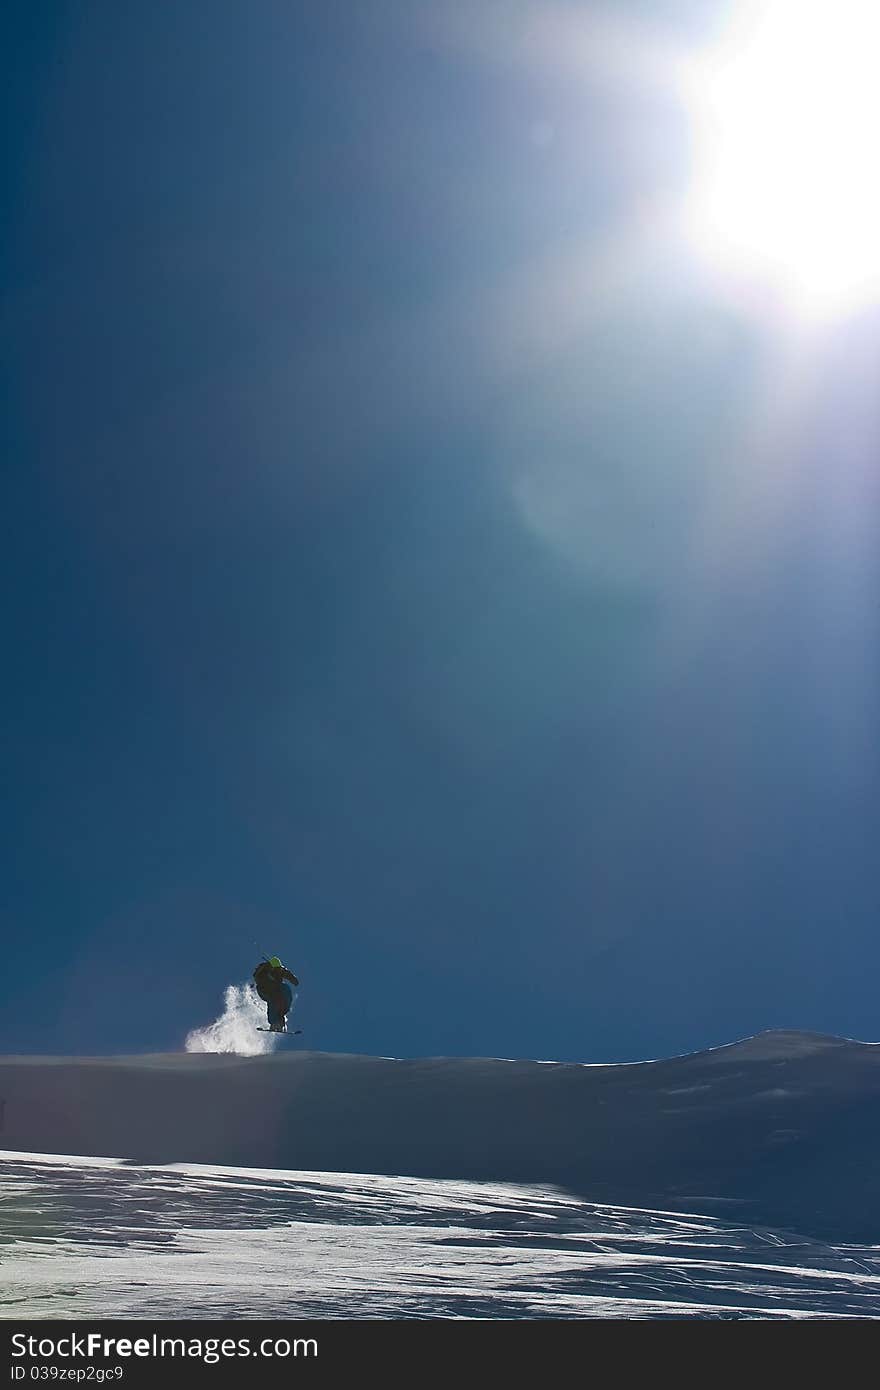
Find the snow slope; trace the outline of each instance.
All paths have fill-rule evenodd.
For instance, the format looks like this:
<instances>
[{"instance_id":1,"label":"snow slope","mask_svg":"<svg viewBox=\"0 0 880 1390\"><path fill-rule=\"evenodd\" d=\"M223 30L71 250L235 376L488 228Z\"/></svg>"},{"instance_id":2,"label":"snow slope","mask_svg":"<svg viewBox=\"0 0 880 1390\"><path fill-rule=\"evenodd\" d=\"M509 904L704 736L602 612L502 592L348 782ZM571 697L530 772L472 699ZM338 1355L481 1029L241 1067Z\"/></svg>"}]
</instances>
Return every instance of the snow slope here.
<instances>
[{"instance_id":1,"label":"snow slope","mask_svg":"<svg viewBox=\"0 0 880 1390\"><path fill-rule=\"evenodd\" d=\"M870 1318L880 1317L880 1249L831 1246L709 1217L587 1203L559 1189L525 1185L182 1165L141 1167L110 1160L0 1154L0 1219L6 1243L0 1245L0 1317L12 1319L485 1318L497 1319Z\"/></svg>"},{"instance_id":2,"label":"snow slope","mask_svg":"<svg viewBox=\"0 0 880 1390\"><path fill-rule=\"evenodd\" d=\"M152 1165L197 1164L558 1187L577 1201L710 1216L730 1222L778 1228L836 1242L880 1243L880 1048L872 1044L801 1032L771 1032L706 1052L652 1062L595 1066L517 1060L442 1058L409 1060L286 1050L261 1057L203 1053L107 1058L10 1057L0 1061L0 1147L11 1152L114 1157Z\"/></svg>"}]
</instances>

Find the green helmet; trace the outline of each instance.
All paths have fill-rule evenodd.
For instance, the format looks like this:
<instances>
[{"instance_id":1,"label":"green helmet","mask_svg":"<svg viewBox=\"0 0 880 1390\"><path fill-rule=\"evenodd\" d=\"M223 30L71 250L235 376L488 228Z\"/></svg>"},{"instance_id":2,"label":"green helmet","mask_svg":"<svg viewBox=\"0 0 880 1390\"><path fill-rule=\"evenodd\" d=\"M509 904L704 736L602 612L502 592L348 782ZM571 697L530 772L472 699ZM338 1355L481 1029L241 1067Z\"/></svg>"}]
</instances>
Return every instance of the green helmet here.
<instances>
[{"instance_id":1,"label":"green helmet","mask_svg":"<svg viewBox=\"0 0 880 1390\"><path fill-rule=\"evenodd\" d=\"M274 956L269 959L269 964L274 968L282 968L282 961L276 956Z\"/></svg>"}]
</instances>

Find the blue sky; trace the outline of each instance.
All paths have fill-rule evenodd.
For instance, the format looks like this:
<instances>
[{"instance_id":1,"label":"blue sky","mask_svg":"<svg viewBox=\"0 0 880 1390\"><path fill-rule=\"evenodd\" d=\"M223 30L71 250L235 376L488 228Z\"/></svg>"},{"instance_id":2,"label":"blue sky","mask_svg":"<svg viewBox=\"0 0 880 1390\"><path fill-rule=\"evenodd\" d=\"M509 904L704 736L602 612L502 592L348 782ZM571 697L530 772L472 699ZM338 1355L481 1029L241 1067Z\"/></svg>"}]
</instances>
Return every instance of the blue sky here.
<instances>
[{"instance_id":1,"label":"blue sky","mask_svg":"<svg viewBox=\"0 0 880 1390\"><path fill-rule=\"evenodd\" d=\"M779 344L773 311L733 299L669 231L663 211L686 195L693 141L674 86L565 42L573 31L600 32L613 6L351 4L150 5L99 3L10 5L4 21L8 144L1 215L7 625L4 700L5 967L0 992L0 1051L96 1053L170 1049L219 1010L224 985L247 977L261 951L280 954L302 978L298 1015L313 1048L398 1055L477 1054L606 1060L668 1055L780 1025L872 1038L876 1032L877 620L876 317L831 330L796 372ZM629 37L687 50L724 7L646 2L631 9Z\"/></svg>"}]
</instances>

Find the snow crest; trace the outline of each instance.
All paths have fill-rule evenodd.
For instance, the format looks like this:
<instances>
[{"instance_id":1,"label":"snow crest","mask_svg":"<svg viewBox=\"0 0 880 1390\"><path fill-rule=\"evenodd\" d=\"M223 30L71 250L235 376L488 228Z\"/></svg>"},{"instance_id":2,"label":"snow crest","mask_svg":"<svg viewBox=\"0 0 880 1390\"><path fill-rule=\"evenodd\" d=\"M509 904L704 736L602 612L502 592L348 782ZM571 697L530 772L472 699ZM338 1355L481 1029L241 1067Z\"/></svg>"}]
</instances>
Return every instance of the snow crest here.
<instances>
[{"instance_id":1,"label":"snow crest","mask_svg":"<svg viewBox=\"0 0 880 1390\"><path fill-rule=\"evenodd\" d=\"M251 984L233 985L227 987L224 998L224 1012L211 1024L191 1031L186 1037L185 1048L189 1053L229 1053L246 1056L258 1055L273 1052L279 1041L278 1037L268 1033L260 1033L257 1029L266 1027L266 1007Z\"/></svg>"}]
</instances>

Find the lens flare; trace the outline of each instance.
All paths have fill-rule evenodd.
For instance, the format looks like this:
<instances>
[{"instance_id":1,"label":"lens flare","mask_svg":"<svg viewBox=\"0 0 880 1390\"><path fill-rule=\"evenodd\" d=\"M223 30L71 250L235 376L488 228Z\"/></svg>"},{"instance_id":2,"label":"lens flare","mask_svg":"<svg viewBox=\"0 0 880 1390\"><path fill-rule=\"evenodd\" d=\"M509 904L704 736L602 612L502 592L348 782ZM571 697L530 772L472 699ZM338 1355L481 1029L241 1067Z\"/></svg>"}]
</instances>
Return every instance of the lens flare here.
<instances>
[{"instance_id":1,"label":"lens flare","mask_svg":"<svg viewBox=\"0 0 880 1390\"><path fill-rule=\"evenodd\" d=\"M880 120L880 83L877 79L877 55L880 44L880 6L873 0L755 0L738 8L733 25L719 45L694 65L689 82L694 117L695 177L687 221L696 243L710 258L780 289L795 309L809 316L831 316L880 299L880 185L876 178L876 143Z\"/></svg>"}]
</instances>

